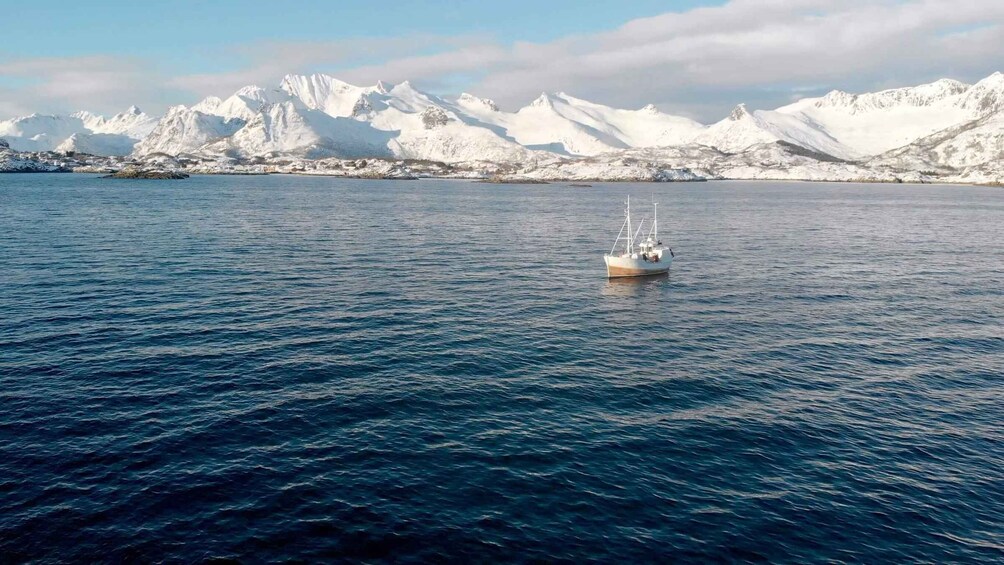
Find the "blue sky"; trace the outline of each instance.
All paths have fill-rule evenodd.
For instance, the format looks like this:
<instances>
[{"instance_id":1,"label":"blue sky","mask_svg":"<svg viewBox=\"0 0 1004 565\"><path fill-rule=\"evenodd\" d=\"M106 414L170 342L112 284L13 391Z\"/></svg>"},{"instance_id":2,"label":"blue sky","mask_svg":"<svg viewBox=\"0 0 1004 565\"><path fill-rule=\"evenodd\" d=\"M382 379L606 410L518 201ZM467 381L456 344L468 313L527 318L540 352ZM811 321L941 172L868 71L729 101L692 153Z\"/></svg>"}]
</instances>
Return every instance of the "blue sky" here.
<instances>
[{"instance_id":1,"label":"blue sky","mask_svg":"<svg viewBox=\"0 0 1004 565\"><path fill-rule=\"evenodd\" d=\"M660 1L656 0L538 0L470 1L366 0L301 0L282 2L176 0L139 2L119 0L94 2L51 0L43 2L10 2L4 11L13 10L17 25L6 27L0 54L7 57L75 56L85 54L111 54L143 56L192 73L220 68L221 61L191 55L213 53L226 57L234 46L274 41L326 41L336 39L395 37L424 34L448 36L476 34L502 41L546 41L573 34L606 30L635 18L723 3L707 0Z\"/></svg>"},{"instance_id":2,"label":"blue sky","mask_svg":"<svg viewBox=\"0 0 1004 565\"><path fill-rule=\"evenodd\" d=\"M560 91L622 108L654 103L664 110L712 122L740 101L764 109L836 88L854 92L914 84L947 76L971 82L1004 67L1004 2L997 0L621 0L539 0L424 2L414 0L257 2L133 1L92 2L51 0L44 2L8 2L4 8L6 24L0 44L0 119L33 111L60 112L87 109L110 114L134 103L155 114L176 103L192 104L207 95L227 96L246 84L274 85L287 73L325 72L358 84L407 80L438 95L469 92L494 98L510 110L531 100L542 91Z\"/></svg>"}]
</instances>

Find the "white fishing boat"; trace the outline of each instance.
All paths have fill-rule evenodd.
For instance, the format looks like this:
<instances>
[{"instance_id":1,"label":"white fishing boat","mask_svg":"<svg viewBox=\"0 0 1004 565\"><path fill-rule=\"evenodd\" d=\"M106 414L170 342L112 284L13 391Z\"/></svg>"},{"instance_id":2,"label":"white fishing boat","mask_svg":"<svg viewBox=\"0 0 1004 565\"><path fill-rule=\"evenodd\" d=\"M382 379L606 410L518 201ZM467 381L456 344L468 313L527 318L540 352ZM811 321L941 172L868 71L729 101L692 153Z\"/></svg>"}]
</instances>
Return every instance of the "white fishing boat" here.
<instances>
[{"instance_id":1,"label":"white fishing boat","mask_svg":"<svg viewBox=\"0 0 1004 565\"><path fill-rule=\"evenodd\" d=\"M629 197L625 213L625 220L610 253L604 255L608 277L613 278L646 276L664 274L669 271L674 255L671 249L664 246L658 237L657 204L653 202L653 217L646 236L642 236L648 218L643 218L636 228L632 225L630 201ZM624 244L621 252L617 252L618 246L623 240Z\"/></svg>"}]
</instances>

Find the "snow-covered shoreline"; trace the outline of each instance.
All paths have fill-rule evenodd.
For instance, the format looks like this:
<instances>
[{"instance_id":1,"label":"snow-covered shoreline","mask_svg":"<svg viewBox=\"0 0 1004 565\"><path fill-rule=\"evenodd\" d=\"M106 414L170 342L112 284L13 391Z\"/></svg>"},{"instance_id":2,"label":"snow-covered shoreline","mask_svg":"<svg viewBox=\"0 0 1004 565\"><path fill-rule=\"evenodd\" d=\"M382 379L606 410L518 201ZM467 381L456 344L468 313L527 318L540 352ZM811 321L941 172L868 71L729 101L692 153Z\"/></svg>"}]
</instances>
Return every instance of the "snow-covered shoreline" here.
<instances>
[{"instance_id":1,"label":"snow-covered shoreline","mask_svg":"<svg viewBox=\"0 0 1004 565\"><path fill-rule=\"evenodd\" d=\"M748 165L740 166L730 159L726 174L713 173L706 169L670 168L653 161L645 162L629 161L625 164L619 156L604 159L564 160L529 169L514 169L488 163L448 164L439 162L378 159L303 161L283 161L276 163L252 165L231 165L216 163L181 163L159 159L149 161L89 156L68 156L56 153L20 153L0 148L0 173L37 172L93 174L110 174L129 169L177 172L192 175L280 175L325 176L350 179L406 180L427 179L475 180L503 184L560 183L674 182L761 181L903 184L939 184L1003 186L1000 180L965 177L932 176L914 172L868 171L851 165L834 168L821 168L803 164L784 169L760 168Z\"/></svg>"}]
</instances>

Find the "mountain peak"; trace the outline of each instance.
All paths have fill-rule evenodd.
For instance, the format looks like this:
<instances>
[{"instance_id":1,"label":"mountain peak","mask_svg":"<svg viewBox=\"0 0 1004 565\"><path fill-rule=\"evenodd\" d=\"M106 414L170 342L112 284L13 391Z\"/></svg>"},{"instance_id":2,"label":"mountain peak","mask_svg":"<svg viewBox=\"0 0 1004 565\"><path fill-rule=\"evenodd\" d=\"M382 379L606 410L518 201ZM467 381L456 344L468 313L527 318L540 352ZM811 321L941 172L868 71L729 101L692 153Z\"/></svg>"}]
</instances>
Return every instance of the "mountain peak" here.
<instances>
[{"instance_id":1,"label":"mountain peak","mask_svg":"<svg viewBox=\"0 0 1004 565\"><path fill-rule=\"evenodd\" d=\"M235 96L247 97L252 98L256 98L263 97L264 89L256 85L247 85L238 90L235 94Z\"/></svg>"},{"instance_id":2,"label":"mountain peak","mask_svg":"<svg viewBox=\"0 0 1004 565\"><path fill-rule=\"evenodd\" d=\"M938 100L964 93L970 86L955 80L943 78L928 84L921 85L908 90L916 97L930 101Z\"/></svg>"},{"instance_id":3,"label":"mountain peak","mask_svg":"<svg viewBox=\"0 0 1004 565\"><path fill-rule=\"evenodd\" d=\"M319 92L343 92L353 90L359 88L351 84L326 74L319 73L308 75L302 75L290 74L285 76L279 85L279 89L283 90L290 94L294 95L308 91Z\"/></svg>"},{"instance_id":4,"label":"mountain peak","mask_svg":"<svg viewBox=\"0 0 1004 565\"><path fill-rule=\"evenodd\" d=\"M750 116L750 112L749 112L745 103L740 103L733 109L729 116L729 120L734 121L738 121L745 118Z\"/></svg>"},{"instance_id":5,"label":"mountain peak","mask_svg":"<svg viewBox=\"0 0 1004 565\"><path fill-rule=\"evenodd\" d=\"M282 84L298 82L304 80L310 81L316 83L341 84L349 84L332 76L322 73L314 73L309 75L290 74L285 75L282 81Z\"/></svg>"},{"instance_id":6,"label":"mountain peak","mask_svg":"<svg viewBox=\"0 0 1004 565\"><path fill-rule=\"evenodd\" d=\"M661 113L655 105L650 103L641 108L640 111L647 113L654 114Z\"/></svg>"},{"instance_id":7,"label":"mountain peak","mask_svg":"<svg viewBox=\"0 0 1004 565\"><path fill-rule=\"evenodd\" d=\"M223 100L216 96L208 96L200 102L193 106L192 110L204 113L211 113L217 109L222 104Z\"/></svg>"},{"instance_id":8,"label":"mountain peak","mask_svg":"<svg viewBox=\"0 0 1004 565\"><path fill-rule=\"evenodd\" d=\"M982 86L988 88L1000 88L1004 87L1004 73L998 71L979 81L975 86Z\"/></svg>"},{"instance_id":9,"label":"mountain peak","mask_svg":"<svg viewBox=\"0 0 1004 565\"><path fill-rule=\"evenodd\" d=\"M947 78L943 78L938 80L930 84L937 85L945 87L951 89L964 89L967 85L957 80Z\"/></svg>"},{"instance_id":10,"label":"mountain peak","mask_svg":"<svg viewBox=\"0 0 1004 565\"><path fill-rule=\"evenodd\" d=\"M542 92L539 97L529 104L530 107L553 107L553 101L551 95L546 92Z\"/></svg>"},{"instance_id":11,"label":"mountain peak","mask_svg":"<svg viewBox=\"0 0 1004 565\"><path fill-rule=\"evenodd\" d=\"M136 116L143 114L139 107L135 105L131 105L126 111L125 113L128 114Z\"/></svg>"},{"instance_id":12,"label":"mountain peak","mask_svg":"<svg viewBox=\"0 0 1004 565\"><path fill-rule=\"evenodd\" d=\"M102 116L86 110L83 110L70 114L71 117L77 118L85 121L92 119L98 119L102 117Z\"/></svg>"},{"instance_id":13,"label":"mountain peak","mask_svg":"<svg viewBox=\"0 0 1004 565\"><path fill-rule=\"evenodd\" d=\"M1004 73L996 72L981 80L967 90L965 95L960 104L960 107L977 110L982 116L1004 110Z\"/></svg>"},{"instance_id":14,"label":"mountain peak","mask_svg":"<svg viewBox=\"0 0 1004 565\"><path fill-rule=\"evenodd\" d=\"M415 88L409 80L405 80L392 86L389 90L388 93L396 96L409 98L419 96L425 96Z\"/></svg>"},{"instance_id":15,"label":"mountain peak","mask_svg":"<svg viewBox=\"0 0 1004 565\"><path fill-rule=\"evenodd\" d=\"M491 99L478 97L474 95L464 92L458 97L457 101L462 104L480 106L484 107L494 112L501 111L495 101Z\"/></svg>"},{"instance_id":16,"label":"mountain peak","mask_svg":"<svg viewBox=\"0 0 1004 565\"><path fill-rule=\"evenodd\" d=\"M377 93L385 95L388 94L393 85L389 89L385 82L381 80L378 80L374 88Z\"/></svg>"},{"instance_id":17,"label":"mountain peak","mask_svg":"<svg viewBox=\"0 0 1004 565\"><path fill-rule=\"evenodd\" d=\"M853 103L858 96L841 90L832 90L818 100L816 106L847 106Z\"/></svg>"}]
</instances>

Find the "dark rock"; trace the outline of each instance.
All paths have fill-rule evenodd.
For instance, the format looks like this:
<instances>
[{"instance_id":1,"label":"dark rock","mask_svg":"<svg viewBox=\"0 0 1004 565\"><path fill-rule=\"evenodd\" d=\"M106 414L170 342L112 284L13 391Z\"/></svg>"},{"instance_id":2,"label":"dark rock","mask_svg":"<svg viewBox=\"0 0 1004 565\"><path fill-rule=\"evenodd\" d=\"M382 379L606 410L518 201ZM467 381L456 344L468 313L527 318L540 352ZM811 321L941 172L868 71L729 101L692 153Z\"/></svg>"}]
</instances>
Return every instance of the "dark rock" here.
<instances>
[{"instance_id":1,"label":"dark rock","mask_svg":"<svg viewBox=\"0 0 1004 565\"><path fill-rule=\"evenodd\" d=\"M449 122L449 118L443 109L433 106L428 106L421 114L421 118L423 122L425 129L433 129L437 127L445 126Z\"/></svg>"},{"instance_id":2,"label":"dark rock","mask_svg":"<svg viewBox=\"0 0 1004 565\"><path fill-rule=\"evenodd\" d=\"M531 179L511 177L499 177L498 176L476 181L477 183L492 184L515 184L526 185L549 184L547 181L535 179Z\"/></svg>"},{"instance_id":3,"label":"dark rock","mask_svg":"<svg viewBox=\"0 0 1004 565\"><path fill-rule=\"evenodd\" d=\"M101 178L130 179L183 179L190 178L188 174L183 172L175 171L142 170L132 169L125 169Z\"/></svg>"},{"instance_id":4,"label":"dark rock","mask_svg":"<svg viewBox=\"0 0 1004 565\"><path fill-rule=\"evenodd\" d=\"M372 111L373 108L366 96L360 96L354 105L352 111L352 116L359 116L364 115Z\"/></svg>"}]
</instances>

